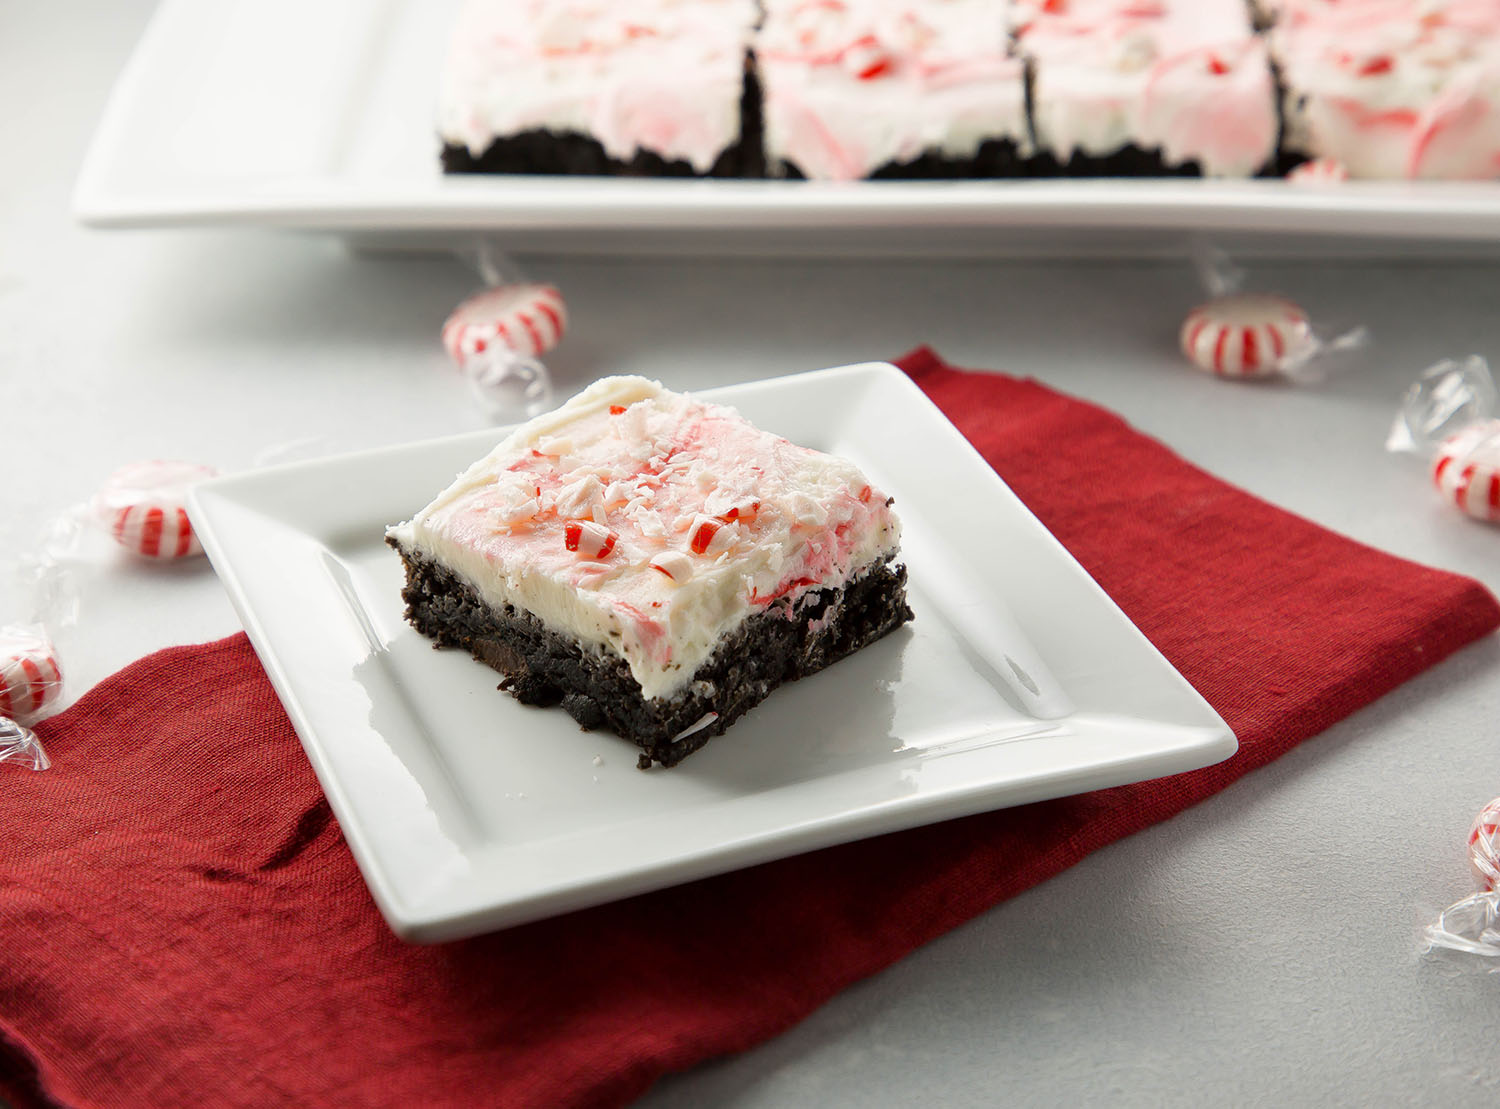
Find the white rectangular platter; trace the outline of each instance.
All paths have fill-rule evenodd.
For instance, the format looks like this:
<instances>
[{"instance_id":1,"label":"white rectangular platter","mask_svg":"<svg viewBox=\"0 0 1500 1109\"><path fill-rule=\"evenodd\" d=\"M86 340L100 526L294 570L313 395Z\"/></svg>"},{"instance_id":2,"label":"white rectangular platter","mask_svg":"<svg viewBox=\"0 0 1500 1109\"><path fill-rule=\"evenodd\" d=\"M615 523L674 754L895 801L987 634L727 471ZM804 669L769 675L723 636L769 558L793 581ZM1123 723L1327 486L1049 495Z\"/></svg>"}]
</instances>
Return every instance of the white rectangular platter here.
<instances>
[{"instance_id":1,"label":"white rectangular platter","mask_svg":"<svg viewBox=\"0 0 1500 1109\"><path fill-rule=\"evenodd\" d=\"M450 242L461 233L496 232L511 250L757 249L763 251L959 250L973 252L1160 243L1172 233L1203 231L1296 239L1350 236L1392 243L1421 238L1458 244L1500 243L1500 184L1360 182L1316 189L1273 181L1209 181L1176 179L830 183L521 177L446 177L438 171L434 99L456 0L164 0L113 93L81 172L75 195L75 214L92 226L234 225L319 230L372 240Z\"/></svg>"},{"instance_id":2,"label":"white rectangular platter","mask_svg":"<svg viewBox=\"0 0 1500 1109\"><path fill-rule=\"evenodd\" d=\"M499 438L485 432L217 479L195 489L190 507L193 522L306 749L377 902L396 933L423 943L478 933L840 842L958 816L1197 768L1230 756L1237 744L1224 722L1168 664L905 375L889 365L866 363L704 393L796 442L850 457L894 497L902 520L915 622L827 670L782 689L673 770L639 771L634 746L606 732L583 732L562 710L529 708L496 690L498 674L459 651L439 651L403 622L401 563L382 541L385 525L407 518Z\"/></svg>"}]
</instances>

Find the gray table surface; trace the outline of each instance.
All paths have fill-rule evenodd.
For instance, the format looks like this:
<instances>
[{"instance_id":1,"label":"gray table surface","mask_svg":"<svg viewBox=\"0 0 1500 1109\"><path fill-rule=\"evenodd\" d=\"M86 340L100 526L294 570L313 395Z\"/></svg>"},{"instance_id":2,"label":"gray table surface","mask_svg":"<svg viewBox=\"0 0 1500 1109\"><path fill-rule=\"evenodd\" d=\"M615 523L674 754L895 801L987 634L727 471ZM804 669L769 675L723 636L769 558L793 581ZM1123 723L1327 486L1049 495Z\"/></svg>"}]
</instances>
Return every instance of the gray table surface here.
<instances>
[{"instance_id":1,"label":"gray table surface","mask_svg":"<svg viewBox=\"0 0 1500 1109\"><path fill-rule=\"evenodd\" d=\"M773 1043L661 1083L643 1102L649 1106L1063 1103L1392 1105L1493 1102L1499 1087L1500 982L1419 958L1418 927L1471 888L1463 847L1473 813L1500 790L1500 640L1473 647L1194 810L1105 850L854 987ZM248 232L89 232L72 223L68 193L98 114L151 6L150 3L0 5L0 351L7 483L0 529L0 618L24 617L36 594L19 571L58 512L84 501L113 466L142 457L179 456L238 470L270 457L305 456L435 436L484 424L435 342L442 317L476 282L457 258L353 253L331 239ZM1230 386L1186 370L1173 349L1175 325L1200 288L1185 262L875 262L531 257L525 264L566 291L575 326L551 364L563 392L611 370L650 373L677 387L699 387L896 354L926 341L954 362L1022 373L1111 407L1197 464L1294 512L1401 556L1472 575L1500 591L1500 531L1467 521L1435 500L1415 459L1385 454L1381 442L1403 387L1437 357L1477 352L1500 358L1500 265L1309 261L1254 266L1254 285L1289 292L1323 320L1370 324L1375 339L1344 373L1316 388ZM151 573L89 548L73 567L80 621L63 635L72 695L155 647L232 634L239 622L207 566Z\"/></svg>"}]
</instances>

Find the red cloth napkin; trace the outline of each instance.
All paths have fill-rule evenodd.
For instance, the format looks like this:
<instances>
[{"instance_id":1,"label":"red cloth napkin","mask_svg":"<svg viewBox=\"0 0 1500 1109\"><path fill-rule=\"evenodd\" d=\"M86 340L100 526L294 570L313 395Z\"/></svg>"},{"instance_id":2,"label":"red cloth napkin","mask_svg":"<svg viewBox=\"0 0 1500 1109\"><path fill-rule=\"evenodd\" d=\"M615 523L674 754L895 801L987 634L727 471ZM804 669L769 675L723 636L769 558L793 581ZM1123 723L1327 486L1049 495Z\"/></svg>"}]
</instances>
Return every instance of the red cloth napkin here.
<instances>
[{"instance_id":1,"label":"red cloth napkin","mask_svg":"<svg viewBox=\"0 0 1500 1109\"><path fill-rule=\"evenodd\" d=\"M16 1101L90 1106L305 1105L608 1105L628 1101L665 1073L756 1044L792 1025L837 991L1106 844L1195 804L1500 624L1500 607L1479 583L1398 560L1340 537L1217 481L1105 411L1028 381L950 369L924 349L901 363L1133 619L1234 727L1242 747L1233 760L1190 774L950 822L813 853L469 941L423 949L398 942L377 914L282 709L244 637L163 651L129 666L40 729L55 769L5 777L0 845L0 1090Z\"/></svg>"}]
</instances>

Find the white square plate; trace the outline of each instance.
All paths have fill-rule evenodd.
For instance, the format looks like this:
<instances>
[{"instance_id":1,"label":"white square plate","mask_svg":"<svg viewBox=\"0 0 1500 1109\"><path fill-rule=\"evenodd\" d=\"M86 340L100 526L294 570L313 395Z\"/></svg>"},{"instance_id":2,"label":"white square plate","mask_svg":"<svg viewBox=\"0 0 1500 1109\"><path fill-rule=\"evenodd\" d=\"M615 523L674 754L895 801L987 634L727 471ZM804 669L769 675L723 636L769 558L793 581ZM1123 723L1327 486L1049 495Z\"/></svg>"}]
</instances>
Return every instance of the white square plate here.
<instances>
[{"instance_id":1,"label":"white square plate","mask_svg":"<svg viewBox=\"0 0 1500 1109\"><path fill-rule=\"evenodd\" d=\"M1300 187L1277 180L1154 179L824 182L574 178L441 174L438 162L436 94L457 0L163 0L111 96L81 172L73 204L80 219L98 227L222 224L317 229L369 240L428 245L462 241L478 229L501 233L509 250L751 250L768 253L933 253L1038 252L1054 257L1060 241L1081 252L1162 250L1162 231L1196 230L1290 237L1292 247L1308 236L1427 237L1471 244L1500 241L1500 185L1490 182L1353 182L1333 189Z\"/></svg>"},{"instance_id":2,"label":"white square plate","mask_svg":"<svg viewBox=\"0 0 1500 1109\"><path fill-rule=\"evenodd\" d=\"M458 650L439 651L403 622L401 561L383 542L384 527L408 517L500 437L491 431L216 479L192 493L191 518L307 751L376 900L395 932L414 941L439 941L506 926L852 839L1010 805L1189 770L1226 758L1237 748L1228 727L1135 628L910 380L892 365L864 364L705 392L795 442L850 457L894 497L902 522L915 622L827 670L779 690L727 732L672 770L639 771L634 746L607 732L584 732L561 710L529 708L496 690L498 675Z\"/></svg>"}]
</instances>

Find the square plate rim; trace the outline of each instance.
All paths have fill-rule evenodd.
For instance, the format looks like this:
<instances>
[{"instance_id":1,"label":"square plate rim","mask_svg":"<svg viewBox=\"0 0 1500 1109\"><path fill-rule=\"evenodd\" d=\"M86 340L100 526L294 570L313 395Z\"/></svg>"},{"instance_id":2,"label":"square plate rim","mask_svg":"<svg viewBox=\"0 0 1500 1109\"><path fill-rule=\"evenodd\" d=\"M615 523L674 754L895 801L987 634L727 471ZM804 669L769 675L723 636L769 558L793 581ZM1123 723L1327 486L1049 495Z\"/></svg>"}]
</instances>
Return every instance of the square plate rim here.
<instances>
[{"instance_id":1,"label":"square plate rim","mask_svg":"<svg viewBox=\"0 0 1500 1109\"><path fill-rule=\"evenodd\" d=\"M868 812L834 819L824 828L802 829L800 837L774 830L728 847L711 846L621 873L587 876L581 884L558 883L547 895L518 901L538 909L493 922L508 903L488 897L460 897L455 887L434 887L426 892L449 903L424 911L376 849L347 785L335 771L292 677L287 671L239 571L236 555L225 546L217 529L217 504L245 506L234 494L271 488L299 474L329 472L470 443L496 442L508 429L496 427L281 464L215 478L189 490L189 516L312 765L376 904L397 936L413 942L439 942L528 921L861 838L1077 791L1047 787L995 803L985 801L997 788L984 782L965 794L969 803L957 803L953 794L914 807L919 819L891 821L889 811ZM1233 755L1239 746L1229 727L1035 517L977 451L906 373L887 362L865 362L693 391L694 395L724 403L754 391L795 389L843 378L903 389L932 417L932 426L980 472L993 480L993 489L1042 533L1137 640L1138 647L1155 658L1204 717L1201 726L1171 725L1196 736L1183 746L1195 755L1185 761L1174 751L1172 767L1151 769L1166 756L1136 762L1149 771L1111 779L1113 785L1206 766ZM473 876L464 882L463 894L472 892ZM920 815L930 807L942 810L935 815Z\"/></svg>"}]
</instances>

